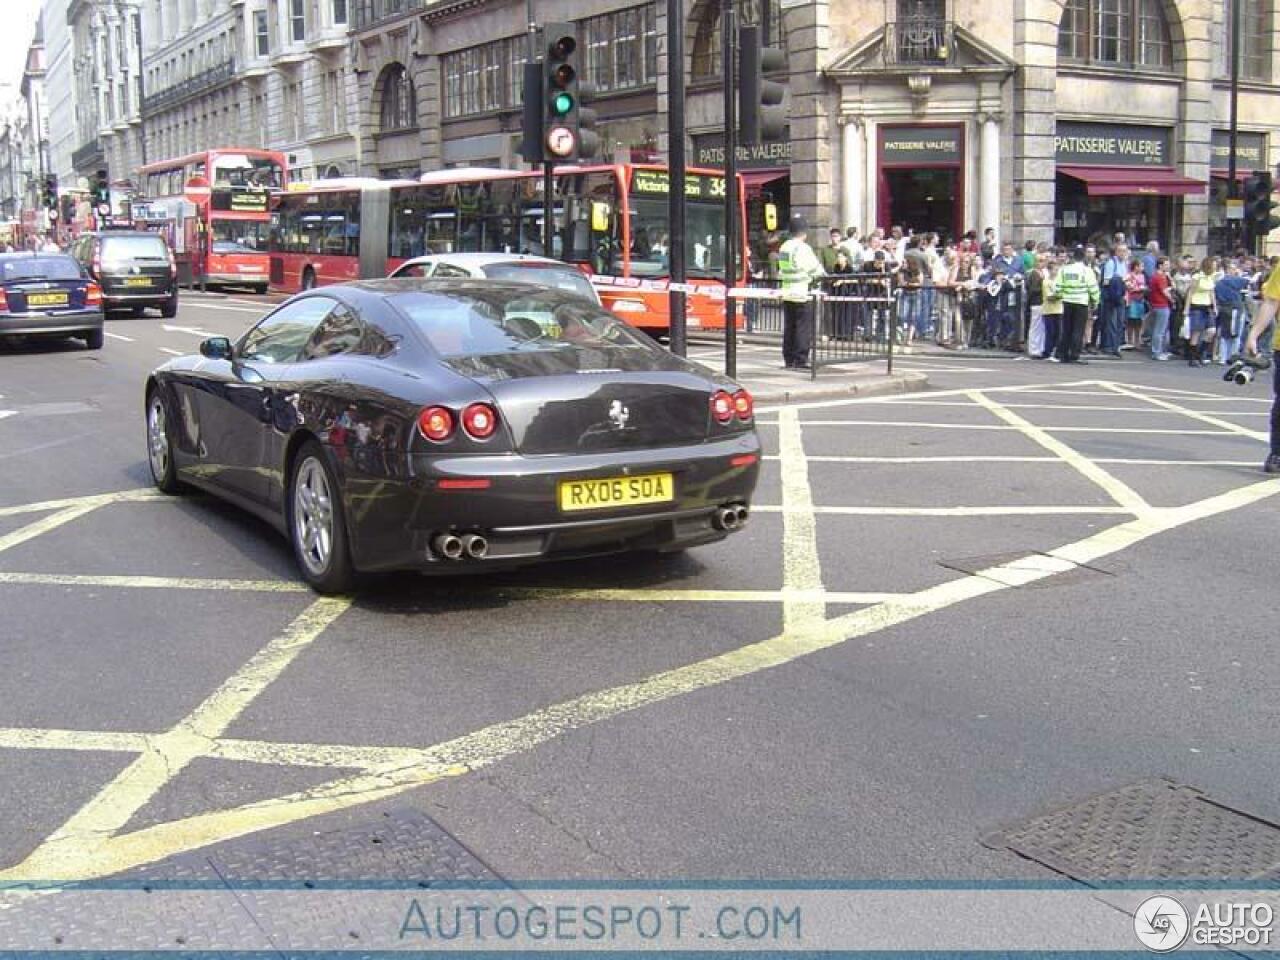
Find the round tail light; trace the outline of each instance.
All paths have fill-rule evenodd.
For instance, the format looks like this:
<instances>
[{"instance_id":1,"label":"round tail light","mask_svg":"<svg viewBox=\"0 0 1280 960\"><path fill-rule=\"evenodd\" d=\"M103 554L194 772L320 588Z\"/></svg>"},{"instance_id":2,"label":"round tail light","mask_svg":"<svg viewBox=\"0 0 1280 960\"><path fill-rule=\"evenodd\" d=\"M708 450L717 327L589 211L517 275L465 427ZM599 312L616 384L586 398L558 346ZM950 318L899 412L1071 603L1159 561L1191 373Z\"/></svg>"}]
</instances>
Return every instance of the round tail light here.
<instances>
[{"instance_id":1,"label":"round tail light","mask_svg":"<svg viewBox=\"0 0 1280 960\"><path fill-rule=\"evenodd\" d=\"M466 433L473 438L479 440L488 439L495 432L497 425L497 414L493 407L484 403L475 403L466 407L462 415L462 424Z\"/></svg>"},{"instance_id":2,"label":"round tail light","mask_svg":"<svg viewBox=\"0 0 1280 960\"><path fill-rule=\"evenodd\" d=\"M745 422L750 421L753 415L754 402L749 392L744 389L740 389L733 396L734 411L739 420Z\"/></svg>"},{"instance_id":3,"label":"round tail light","mask_svg":"<svg viewBox=\"0 0 1280 960\"><path fill-rule=\"evenodd\" d=\"M718 423L727 424L734 418L734 401L730 394L722 389L714 393L711 399L712 412Z\"/></svg>"},{"instance_id":4,"label":"round tail light","mask_svg":"<svg viewBox=\"0 0 1280 960\"><path fill-rule=\"evenodd\" d=\"M438 406L433 406L423 409L418 418L418 429L425 438L433 442L442 442L449 439L452 435L454 430L454 420L452 412L446 408Z\"/></svg>"}]
</instances>

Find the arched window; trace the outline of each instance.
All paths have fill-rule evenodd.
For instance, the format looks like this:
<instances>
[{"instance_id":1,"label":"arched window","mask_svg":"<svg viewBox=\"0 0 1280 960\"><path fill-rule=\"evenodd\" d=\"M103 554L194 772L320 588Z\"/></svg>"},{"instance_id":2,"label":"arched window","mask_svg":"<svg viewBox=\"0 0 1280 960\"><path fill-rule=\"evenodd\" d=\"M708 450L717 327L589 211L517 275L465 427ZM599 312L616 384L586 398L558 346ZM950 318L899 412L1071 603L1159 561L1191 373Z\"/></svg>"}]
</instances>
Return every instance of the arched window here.
<instances>
[{"instance_id":1,"label":"arched window","mask_svg":"<svg viewBox=\"0 0 1280 960\"><path fill-rule=\"evenodd\" d=\"M1173 66L1172 43L1168 23L1160 0L1067 0L1060 25L1059 40L1059 56L1064 60L1086 63L1155 70L1169 69Z\"/></svg>"},{"instance_id":2,"label":"arched window","mask_svg":"<svg viewBox=\"0 0 1280 960\"><path fill-rule=\"evenodd\" d=\"M692 14L695 25L691 56L691 76L695 80L720 76L722 43L720 32L720 5L718 0L702 0L696 6ZM785 48L784 35L782 29L781 0L768 0L770 27L770 45ZM764 0L745 0L739 8L739 23L743 25L760 25Z\"/></svg>"},{"instance_id":3,"label":"arched window","mask_svg":"<svg viewBox=\"0 0 1280 960\"><path fill-rule=\"evenodd\" d=\"M382 132L417 128L416 100L412 81L403 65L397 63L389 66L383 71L381 86L380 117L380 128Z\"/></svg>"}]
</instances>

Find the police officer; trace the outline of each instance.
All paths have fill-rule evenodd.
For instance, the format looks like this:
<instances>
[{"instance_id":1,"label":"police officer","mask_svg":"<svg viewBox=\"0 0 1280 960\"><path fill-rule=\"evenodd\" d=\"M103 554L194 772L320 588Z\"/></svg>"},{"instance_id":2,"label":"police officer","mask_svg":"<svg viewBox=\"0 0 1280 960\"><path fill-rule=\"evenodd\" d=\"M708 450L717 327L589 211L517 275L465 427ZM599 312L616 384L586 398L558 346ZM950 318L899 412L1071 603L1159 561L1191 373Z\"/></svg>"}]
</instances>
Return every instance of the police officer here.
<instances>
[{"instance_id":1,"label":"police officer","mask_svg":"<svg viewBox=\"0 0 1280 960\"><path fill-rule=\"evenodd\" d=\"M781 245L778 256L778 273L784 310L783 353L784 364L787 369L810 369L810 355L814 334L814 306L810 291L813 282L823 275L821 263L807 241L807 224L803 217L797 216L791 220L789 239Z\"/></svg>"},{"instance_id":2,"label":"police officer","mask_svg":"<svg viewBox=\"0 0 1280 960\"><path fill-rule=\"evenodd\" d=\"M1276 322L1280 309L1280 264L1276 264L1261 289L1262 300L1247 334L1245 352L1251 356L1257 355L1259 338L1268 326L1275 325L1272 339L1273 361L1273 389L1274 397L1270 420L1270 452L1263 465L1264 472L1271 474L1280 474L1280 322Z\"/></svg>"}]
</instances>

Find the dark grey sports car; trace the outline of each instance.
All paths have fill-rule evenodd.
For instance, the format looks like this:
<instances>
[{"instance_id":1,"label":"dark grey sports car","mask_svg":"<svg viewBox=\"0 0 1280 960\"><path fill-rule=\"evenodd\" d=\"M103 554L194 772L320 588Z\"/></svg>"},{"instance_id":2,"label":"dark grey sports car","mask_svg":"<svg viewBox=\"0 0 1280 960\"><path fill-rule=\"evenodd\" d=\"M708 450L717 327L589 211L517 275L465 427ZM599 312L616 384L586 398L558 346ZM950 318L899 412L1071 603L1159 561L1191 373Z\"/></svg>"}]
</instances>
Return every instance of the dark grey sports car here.
<instances>
[{"instance_id":1,"label":"dark grey sports car","mask_svg":"<svg viewBox=\"0 0 1280 960\"><path fill-rule=\"evenodd\" d=\"M537 560L637 550L671 551L719 540L744 524L758 476L760 451L750 395L736 384L672 355L597 305L563 291L489 280L384 280L332 286L293 297L233 343L222 337L203 341L199 356L175 358L148 376L145 395L149 459L154 481L166 493L190 484L225 498L270 521L290 538L304 579L320 592L348 591L356 572L410 569L442 573L489 569Z\"/></svg>"}]
</instances>

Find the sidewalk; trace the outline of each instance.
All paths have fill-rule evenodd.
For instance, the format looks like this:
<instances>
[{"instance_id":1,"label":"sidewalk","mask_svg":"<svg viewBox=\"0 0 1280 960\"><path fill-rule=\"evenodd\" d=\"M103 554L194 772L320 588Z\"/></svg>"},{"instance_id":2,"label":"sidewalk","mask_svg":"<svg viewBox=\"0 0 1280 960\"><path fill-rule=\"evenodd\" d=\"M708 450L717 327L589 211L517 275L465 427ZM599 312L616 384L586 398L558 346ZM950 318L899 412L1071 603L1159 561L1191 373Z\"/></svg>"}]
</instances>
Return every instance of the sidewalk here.
<instances>
[{"instance_id":1,"label":"sidewalk","mask_svg":"<svg viewBox=\"0 0 1280 960\"><path fill-rule=\"evenodd\" d=\"M813 379L808 371L783 370L779 342L767 343L754 339L738 343L737 381L749 390L758 405L911 392L925 389L928 384L927 376L920 372L885 374L886 362L878 359L821 367ZM688 358L720 372L724 370L724 345L721 339L701 339L694 337L689 343Z\"/></svg>"}]
</instances>

